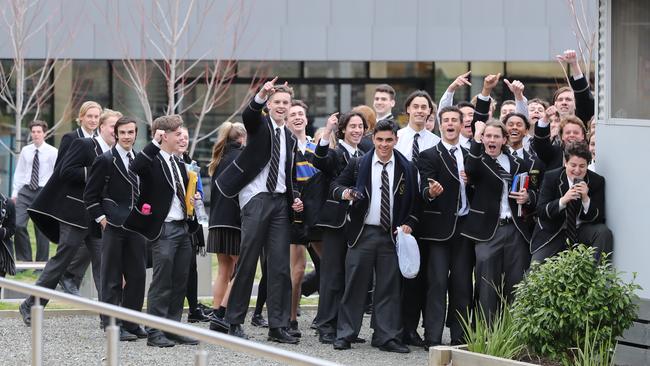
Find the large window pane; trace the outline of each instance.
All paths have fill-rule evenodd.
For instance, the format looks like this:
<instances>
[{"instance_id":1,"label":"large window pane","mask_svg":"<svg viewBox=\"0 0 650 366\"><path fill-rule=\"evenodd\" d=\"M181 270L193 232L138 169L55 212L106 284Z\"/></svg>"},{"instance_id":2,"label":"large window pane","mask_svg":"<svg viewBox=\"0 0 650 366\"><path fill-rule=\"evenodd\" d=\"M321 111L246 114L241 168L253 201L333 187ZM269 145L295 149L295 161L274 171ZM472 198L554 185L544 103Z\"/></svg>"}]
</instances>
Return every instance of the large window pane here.
<instances>
[{"instance_id":1,"label":"large window pane","mask_svg":"<svg viewBox=\"0 0 650 366\"><path fill-rule=\"evenodd\" d=\"M304 62L304 76L307 78L358 78L366 77L366 62L332 62L319 61L315 62Z\"/></svg>"},{"instance_id":2,"label":"large window pane","mask_svg":"<svg viewBox=\"0 0 650 366\"><path fill-rule=\"evenodd\" d=\"M519 77L525 77L529 78L533 77L556 78L564 79L564 74L560 65L556 61L550 62L510 62L506 63L507 75L512 78Z\"/></svg>"},{"instance_id":3,"label":"large window pane","mask_svg":"<svg viewBox=\"0 0 650 366\"><path fill-rule=\"evenodd\" d=\"M238 72L238 76L240 77L269 76L278 76L281 78L296 78L300 77L300 62L290 61L240 61L237 66Z\"/></svg>"},{"instance_id":4,"label":"large window pane","mask_svg":"<svg viewBox=\"0 0 650 366\"><path fill-rule=\"evenodd\" d=\"M425 77L431 77L433 72L433 63L429 62L370 62L370 78L376 78Z\"/></svg>"},{"instance_id":5,"label":"large window pane","mask_svg":"<svg viewBox=\"0 0 650 366\"><path fill-rule=\"evenodd\" d=\"M626 1L611 1L612 19L611 43L612 47L611 62L611 77L612 83L610 96L611 100L611 118L650 119L650 44L648 40L648 34L650 34L650 3L646 0L628 0Z\"/></svg>"},{"instance_id":6,"label":"large window pane","mask_svg":"<svg viewBox=\"0 0 650 366\"><path fill-rule=\"evenodd\" d=\"M435 98L437 103L448 87L456 78L458 76L468 71L468 62L435 62L435 92L433 97ZM469 88L464 88L455 92L455 101L466 100L469 94Z\"/></svg>"}]
</instances>

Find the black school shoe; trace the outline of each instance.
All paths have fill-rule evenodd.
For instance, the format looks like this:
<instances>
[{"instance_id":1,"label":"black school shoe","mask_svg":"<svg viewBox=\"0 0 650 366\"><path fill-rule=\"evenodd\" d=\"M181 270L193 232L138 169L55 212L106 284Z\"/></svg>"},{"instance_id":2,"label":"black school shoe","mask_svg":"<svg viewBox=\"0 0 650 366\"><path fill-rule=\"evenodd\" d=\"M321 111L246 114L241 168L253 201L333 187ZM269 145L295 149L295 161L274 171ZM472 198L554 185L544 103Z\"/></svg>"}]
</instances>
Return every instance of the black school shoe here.
<instances>
[{"instance_id":1,"label":"black school shoe","mask_svg":"<svg viewBox=\"0 0 650 366\"><path fill-rule=\"evenodd\" d=\"M204 312L199 308L196 309L188 312L188 323L206 322L210 321L210 318L204 314Z\"/></svg>"},{"instance_id":2,"label":"black school shoe","mask_svg":"<svg viewBox=\"0 0 650 366\"><path fill-rule=\"evenodd\" d=\"M230 324L223 318L218 316L214 313L212 313L209 318L210 323L209 327L210 329L211 330L227 334L229 332Z\"/></svg>"},{"instance_id":3,"label":"black school shoe","mask_svg":"<svg viewBox=\"0 0 650 366\"><path fill-rule=\"evenodd\" d=\"M251 325L255 326L256 327L261 327L266 328L268 327L268 323L261 314L253 314L252 318L251 319Z\"/></svg>"},{"instance_id":4,"label":"black school shoe","mask_svg":"<svg viewBox=\"0 0 650 366\"><path fill-rule=\"evenodd\" d=\"M295 344L299 343L299 339L290 335L285 328L270 328L268 334L268 340L280 343L289 344Z\"/></svg>"},{"instance_id":5,"label":"black school shoe","mask_svg":"<svg viewBox=\"0 0 650 366\"><path fill-rule=\"evenodd\" d=\"M410 353L410 349L406 346L394 340L389 341L383 345L378 347L381 350L386 352L401 353Z\"/></svg>"},{"instance_id":6,"label":"black school shoe","mask_svg":"<svg viewBox=\"0 0 650 366\"><path fill-rule=\"evenodd\" d=\"M290 321L290 325L288 329L287 328L287 333L292 336L296 338L301 338L301 333L298 327L298 322L296 321Z\"/></svg>"}]
</instances>

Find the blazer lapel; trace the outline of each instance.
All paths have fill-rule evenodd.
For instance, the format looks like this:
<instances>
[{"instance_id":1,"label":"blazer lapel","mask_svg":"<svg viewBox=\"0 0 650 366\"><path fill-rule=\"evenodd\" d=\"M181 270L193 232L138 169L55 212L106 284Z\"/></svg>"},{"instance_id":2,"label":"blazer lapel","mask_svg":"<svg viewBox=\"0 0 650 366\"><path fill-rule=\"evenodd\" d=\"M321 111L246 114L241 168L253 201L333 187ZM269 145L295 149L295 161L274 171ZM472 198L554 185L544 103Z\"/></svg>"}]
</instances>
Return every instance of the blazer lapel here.
<instances>
[{"instance_id":1,"label":"blazer lapel","mask_svg":"<svg viewBox=\"0 0 650 366\"><path fill-rule=\"evenodd\" d=\"M395 196L398 191L398 188L403 180L405 179L404 176L404 167L397 163L397 159L395 159L394 173L393 192L393 196Z\"/></svg>"},{"instance_id":2,"label":"blazer lapel","mask_svg":"<svg viewBox=\"0 0 650 366\"><path fill-rule=\"evenodd\" d=\"M565 169L563 169L559 177L558 188L560 193L560 197L564 196L564 195L568 190L569 188Z\"/></svg>"},{"instance_id":3,"label":"blazer lapel","mask_svg":"<svg viewBox=\"0 0 650 366\"><path fill-rule=\"evenodd\" d=\"M454 159L449 152L442 142L436 145L437 150L442 159L443 163L448 171L456 180L460 182L457 169L451 169L454 165Z\"/></svg>"},{"instance_id":4,"label":"blazer lapel","mask_svg":"<svg viewBox=\"0 0 650 366\"><path fill-rule=\"evenodd\" d=\"M520 165L518 161L512 156L511 155L507 155L508 158L510 163L510 174L512 175L513 179L519 172Z\"/></svg>"},{"instance_id":5,"label":"blazer lapel","mask_svg":"<svg viewBox=\"0 0 650 366\"><path fill-rule=\"evenodd\" d=\"M171 173L169 170L168 164L166 162L163 158L160 154L160 153L156 156L158 159L163 171L163 173L167 181L167 182L172 189L174 188L173 184L173 180L171 177Z\"/></svg>"},{"instance_id":6,"label":"blazer lapel","mask_svg":"<svg viewBox=\"0 0 650 366\"><path fill-rule=\"evenodd\" d=\"M130 184L132 183L128 177L128 173L126 167L125 167L122 159L115 147L114 146L111 150L113 157L113 163L116 167L117 169L125 180L127 182Z\"/></svg>"}]
</instances>

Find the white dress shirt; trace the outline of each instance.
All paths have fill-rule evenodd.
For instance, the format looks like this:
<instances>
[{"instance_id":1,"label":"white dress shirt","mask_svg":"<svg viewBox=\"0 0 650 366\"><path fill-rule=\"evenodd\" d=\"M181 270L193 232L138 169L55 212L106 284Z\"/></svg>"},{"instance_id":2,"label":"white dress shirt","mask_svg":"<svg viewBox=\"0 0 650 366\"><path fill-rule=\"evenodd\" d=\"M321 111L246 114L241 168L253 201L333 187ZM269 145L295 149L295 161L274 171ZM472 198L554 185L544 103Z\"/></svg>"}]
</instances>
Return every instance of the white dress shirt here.
<instances>
[{"instance_id":1,"label":"white dress shirt","mask_svg":"<svg viewBox=\"0 0 650 366\"><path fill-rule=\"evenodd\" d=\"M43 187L48 181L52 174L58 151L55 147L44 142L37 148L34 144L25 145L21 150L14 173L12 192L12 198L16 198L20 189L24 186L30 184L31 180L32 167L35 151L38 149L39 153L39 187Z\"/></svg>"},{"instance_id":2,"label":"white dress shirt","mask_svg":"<svg viewBox=\"0 0 650 366\"><path fill-rule=\"evenodd\" d=\"M172 164L170 160L171 155L165 151L161 149L159 153L161 157L167 165L168 168L171 175L169 178L173 188L174 192L172 199L172 203L169 211L165 220L165 222L177 221L185 219L185 212L183 212L182 206L180 201L176 193L176 186L174 183L174 174L172 170L173 169L176 171L180 180L180 184L183 188L183 195L185 195L185 188L184 183L182 180L183 175L181 173L179 168L179 164Z\"/></svg>"},{"instance_id":3,"label":"white dress shirt","mask_svg":"<svg viewBox=\"0 0 650 366\"><path fill-rule=\"evenodd\" d=\"M134 154L131 150L127 151L124 149L118 144L116 144L115 147L121 159L128 174L129 164L129 160L126 154L130 154L133 158L135 158ZM107 216L103 215L102 215L94 219L98 223L99 223Z\"/></svg>"},{"instance_id":4,"label":"white dress shirt","mask_svg":"<svg viewBox=\"0 0 650 366\"><path fill-rule=\"evenodd\" d=\"M271 157L262 171L249 183L241 190L238 197L240 206L242 208L256 195L263 192L268 192L266 184L270 169ZM278 178L276 187L274 192L279 193L285 193L287 188L286 185L286 175L285 168L287 159L286 142L286 135L284 126L280 127L269 115L273 129L271 138L274 139L275 132L277 128L280 128L280 154L278 168ZM265 100L260 100L256 94L255 98L256 102L261 104L265 103Z\"/></svg>"},{"instance_id":5,"label":"white dress shirt","mask_svg":"<svg viewBox=\"0 0 650 366\"><path fill-rule=\"evenodd\" d=\"M524 159L524 147L522 146L521 148L517 149L515 149L510 146L508 146L509 150L514 157L516 151L516 157L518 157L522 159Z\"/></svg>"},{"instance_id":6,"label":"white dress shirt","mask_svg":"<svg viewBox=\"0 0 650 366\"><path fill-rule=\"evenodd\" d=\"M91 138L95 136L96 136L95 133L91 131L91 132L86 131L83 127L80 127L81 130L83 135L83 138Z\"/></svg>"},{"instance_id":7,"label":"white dress shirt","mask_svg":"<svg viewBox=\"0 0 650 366\"><path fill-rule=\"evenodd\" d=\"M442 142L445 147L448 151L453 147L456 147L456 150L454 154L457 162L458 175L460 179L460 172L464 170L464 159L461 148L460 144L452 145L448 143L443 140ZM461 205L458 211L458 216L464 216L468 214L469 208L466 193L465 184L462 178L460 180L460 185Z\"/></svg>"},{"instance_id":8,"label":"white dress shirt","mask_svg":"<svg viewBox=\"0 0 650 366\"><path fill-rule=\"evenodd\" d=\"M365 224L380 226L381 224L381 177L383 166L377 155L373 154L371 169L371 195L368 209L368 213L365 220ZM390 209L391 221L392 226L393 203L394 199L393 190L395 159L394 155L392 155L386 168L388 174L389 182Z\"/></svg>"},{"instance_id":9,"label":"white dress shirt","mask_svg":"<svg viewBox=\"0 0 650 366\"><path fill-rule=\"evenodd\" d=\"M116 143L115 147L119 155L120 156L126 170L128 171L129 167L129 159L127 155L131 155L131 156L134 160L135 156L132 150L126 151L121 145L117 144Z\"/></svg>"},{"instance_id":10,"label":"white dress shirt","mask_svg":"<svg viewBox=\"0 0 650 366\"><path fill-rule=\"evenodd\" d=\"M418 132L409 125L397 131L398 142L394 147L410 161L412 161L413 140L416 133L420 135L418 141L419 151L421 152L434 146L440 141L439 137L425 129Z\"/></svg>"},{"instance_id":11,"label":"white dress shirt","mask_svg":"<svg viewBox=\"0 0 650 366\"><path fill-rule=\"evenodd\" d=\"M462 134L460 135L459 136L459 144L463 147L469 150L471 147L471 138L468 138L462 135Z\"/></svg>"},{"instance_id":12,"label":"white dress shirt","mask_svg":"<svg viewBox=\"0 0 650 366\"><path fill-rule=\"evenodd\" d=\"M500 219L508 218L512 218L512 213L509 204L508 200L509 192L510 188L507 182L503 181L503 186L500 205ZM510 172L510 162L508 158L505 154L501 153L496 159L501 166L508 172Z\"/></svg>"},{"instance_id":13,"label":"white dress shirt","mask_svg":"<svg viewBox=\"0 0 650 366\"><path fill-rule=\"evenodd\" d=\"M102 135L98 135L94 136L94 138L99 143L100 147L102 150L102 152L106 152L110 150L111 146L100 136Z\"/></svg>"}]
</instances>

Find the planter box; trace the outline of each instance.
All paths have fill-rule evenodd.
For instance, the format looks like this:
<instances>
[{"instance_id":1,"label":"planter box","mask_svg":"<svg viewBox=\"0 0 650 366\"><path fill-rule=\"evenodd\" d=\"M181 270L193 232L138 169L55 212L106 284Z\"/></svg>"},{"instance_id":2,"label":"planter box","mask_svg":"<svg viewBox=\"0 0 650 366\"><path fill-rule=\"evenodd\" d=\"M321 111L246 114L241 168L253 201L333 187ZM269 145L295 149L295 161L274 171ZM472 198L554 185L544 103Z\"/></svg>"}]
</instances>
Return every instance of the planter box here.
<instances>
[{"instance_id":1,"label":"planter box","mask_svg":"<svg viewBox=\"0 0 650 366\"><path fill-rule=\"evenodd\" d=\"M465 346L452 347L444 346L437 346L430 349L429 354L429 366L446 366L450 365L457 366L536 366L534 364L497 357L468 351Z\"/></svg>"}]
</instances>

